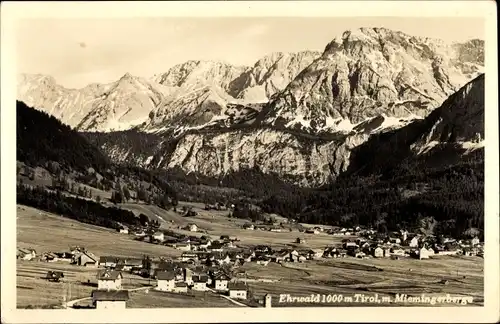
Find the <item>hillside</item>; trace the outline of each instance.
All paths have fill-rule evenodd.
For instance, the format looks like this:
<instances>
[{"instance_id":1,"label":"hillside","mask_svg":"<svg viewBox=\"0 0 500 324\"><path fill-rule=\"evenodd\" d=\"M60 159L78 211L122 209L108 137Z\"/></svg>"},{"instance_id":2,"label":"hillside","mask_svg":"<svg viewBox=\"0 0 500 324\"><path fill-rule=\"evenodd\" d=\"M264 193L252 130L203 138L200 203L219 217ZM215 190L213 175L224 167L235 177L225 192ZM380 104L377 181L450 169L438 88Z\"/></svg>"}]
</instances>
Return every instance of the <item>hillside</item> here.
<instances>
[{"instance_id":1,"label":"hillside","mask_svg":"<svg viewBox=\"0 0 500 324\"><path fill-rule=\"evenodd\" d=\"M29 107L17 101L17 159L18 163L17 174L18 185L17 190L17 203L60 214L86 223L118 229L120 224L137 225L144 222L136 214L109 205L131 200L133 196L136 202L140 201L167 209L176 203L176 193L161 176L143 169L113 164L99 149L88 141L86 137L60 122L54 117ZM112 199L106 199L108 192Z\"/></svg>"},{"instance_id":2,"label":"hillside","mask_svg":"<svg viewBox=\"0 0 500 324\"><path fill-rule=\"evenodd\" d=\"M83 136L54 117L29 107L22 102L16 101L17 121L17 127L16 131L17 141L17 145L16 149L17 159L33 166L38 166L45 165L46 162L55 161L69 169L75 169L81 171L85 171L90 167L100 171L105 171L110 165L109 159L98 149L94 146Z\"/></svg>"}]
</instances>

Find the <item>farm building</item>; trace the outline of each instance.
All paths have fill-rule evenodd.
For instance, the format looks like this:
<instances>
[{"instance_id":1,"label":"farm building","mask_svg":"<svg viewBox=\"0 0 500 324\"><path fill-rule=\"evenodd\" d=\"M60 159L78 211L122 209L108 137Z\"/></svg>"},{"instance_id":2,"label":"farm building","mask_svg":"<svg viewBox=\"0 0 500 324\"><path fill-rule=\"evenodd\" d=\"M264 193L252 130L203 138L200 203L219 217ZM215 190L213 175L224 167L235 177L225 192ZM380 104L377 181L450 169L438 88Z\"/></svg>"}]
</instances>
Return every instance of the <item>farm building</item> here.
<instances>
[{"instance_id":1,"label":"farm building","mask_svg":"<svg viewBox=\"0 0 500 324\"><path fill-rule=\"evenodd\" d=\"M125 309L126 307L126 303L129 299L129 295L127 290L106 291L100 290L94 290L91 295L93 304L96 309L112 309L110 310Z\"/></svg>"},{"instance_id":2,"label":"farm building","mask_svg":"<svg viewBox=\"0 0 500 324\"><path fill-rule=\"evenodd\" d=\"M155 232L152 236L153 239L159 241L163 242L164 240L164 233L162 232L156 231L158 232Z\"/></svg>"},{"instance_id":3,"label":"farm building","mask_svg":"<svg viewBox=\"0 0 500 324\"><path fill-rule=\"evenodd\" d=\"M174 291L175 285L175 275L173 272L169 271L160 271L156 273L157 281L157 285L156 289L162 291Z\"/></svg>"},{"instance_id":4,"label":"farm building","mask_svg":"<svg viewBox=\"0 0 500 324\"><path fill-rule=\"evenodd\" d=\"M16 256L17 256L18 259L27 260L31 260L35 258L36 256L36 251L33 249L27 249L19 248Z\"/></svg>"},{"instance_id":5,"label":"farm building","mask_svg":"<svg viewBox=\"0 0 500 324\"><path fill-rule=\"evenodd\" d=\"M126 234L130 233L129 232L128 228L124 227L123 227L119 229L119 233Z\"/></svg>"},{"instance_id":6,"label":"farm building","mask_svg":"<svg viewBox=\"0 0 500 324\"><path fill-rule=\"evenodd\" d=\"M122 281L123 277L121 272L120 271L108 270L103 270L98 272L97 276L98 282L98 289L101 290L120 290L121 288Z\"/></svg>"},{"instance_id":7,"label":"farm building","mask_svg":"<svg viewBox=\"0 0 500 324\"><path fill-rule=\"evenodd\" d=\"M86 251L75 255L75 263L80 266L93 267L97 267L99 260L95 255L91 253Z\"/></svg>"},{"instance_id":8,"label":"farm building","mask_svg":"<svg viewBox=\"0 0 500 324\"><path fill-rule=\"evenodd\" d=\"M53 282L59 282L64 276L63 272L59 271L48 271L47 276L46 274L46 279Z\"/></svg>"},{"instance_id":9,"label":"farm building","mask_svg":"<svg viewBox=\"0 0 500 324\"><path fill-rule=\"evenodd\" d=\"M108 268L112 268L116 267L117 263L118 263L119 259L118 257L110 256L101 256L99 259L99 266Z\"/></svg>"},{"instance_id":10,"label":"farm building","mask_svg":"<svg viewBox=\"0 0 500 324\"><path fill-rule=\"evenodd\" d=\"M247 297L248 287L242 283L230 283L228 287L229 291L229 297L235 299L247 299Z\"/></svg>"},{"instance_id":11,"label":"farm building","mask_svg":"<svg viewBox=\"0 0 500 324\"><path fill-rule=\"evenodd\" d=\"M198 230L198 226L195 224L189 224L188 226L188 230L192 232L197 232Z\"/></svg>"},{"instance_id":12,"label":"farm building","mask_svg":"<svg viewBox=\"0 0 500 324\"><path fill-rule=\"evenodd\" d=\"M252 224L247 223L243 225L243 229L250 230L254 230L254 225Z\"/></svg>"}]
</instances>

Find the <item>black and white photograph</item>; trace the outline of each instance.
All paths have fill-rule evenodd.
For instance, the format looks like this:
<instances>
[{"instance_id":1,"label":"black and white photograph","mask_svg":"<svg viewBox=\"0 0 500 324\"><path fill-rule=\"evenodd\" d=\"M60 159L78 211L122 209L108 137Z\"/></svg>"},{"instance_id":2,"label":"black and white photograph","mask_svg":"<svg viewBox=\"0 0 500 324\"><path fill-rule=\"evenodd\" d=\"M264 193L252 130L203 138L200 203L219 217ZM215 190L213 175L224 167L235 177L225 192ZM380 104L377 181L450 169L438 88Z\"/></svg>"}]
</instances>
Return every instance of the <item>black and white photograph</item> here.
<instances>
[{"instance_id":1,"label":"black and white photograph","mask_svg":"<svg viewBox=\"0 0 500 324\"><path fill-rule=\"evenodd\" d=\"M464 313L463 320L495 322L499 317L498 282L498 126L496 14L493 1L434 1L451 10L447 13L433 10L431 1L395 2L316 2L314 10L305 2L270 2L211 2L138 3L8 3L2 10L2 139L2 266L13 270L2 274L2 308L17 316L6 317L6 323L38 321L33 312L55 316L54 321L69 323L85 314L112 314L95 320L131 321L128 311L153 312L160 321L307 321L324 320L338 311L339 318L361 319L358 308L386 316L398 314L399 321L423 320L444 307L449 321Z\"/></svg>"}]
</instances>

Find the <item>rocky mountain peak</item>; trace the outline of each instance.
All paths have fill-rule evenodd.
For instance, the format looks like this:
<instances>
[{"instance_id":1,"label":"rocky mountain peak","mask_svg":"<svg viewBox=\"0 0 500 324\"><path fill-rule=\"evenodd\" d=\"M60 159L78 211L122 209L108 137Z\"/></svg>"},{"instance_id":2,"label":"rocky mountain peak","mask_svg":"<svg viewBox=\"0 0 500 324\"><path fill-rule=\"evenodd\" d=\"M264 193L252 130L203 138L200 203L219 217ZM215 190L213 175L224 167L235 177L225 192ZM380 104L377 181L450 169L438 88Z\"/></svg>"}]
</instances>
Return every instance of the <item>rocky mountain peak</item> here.
<instances>
[{"instance_id":1,"label":"rocky mountain peak","mask_svg":"<svg viewBox=\"0 0 500 324\"><path fill-rule=\"evenodd\" d=\"M476 55L459 55L460 45L451 45L435 39L410 36L404 33L383 28L360 28L346 31L332 40L325 48L323 54L301 72L285 89L274 96L270 104L267 116L263 119L263 123L283 127L287 127L315 133L322 132L350 131L358 124L367 119L380 115L395 117L425 116L469 80L481 72L481 66L477 64ZM474 57L474 62L470 62L470 57Z\"/></svg>"}]
</instances>

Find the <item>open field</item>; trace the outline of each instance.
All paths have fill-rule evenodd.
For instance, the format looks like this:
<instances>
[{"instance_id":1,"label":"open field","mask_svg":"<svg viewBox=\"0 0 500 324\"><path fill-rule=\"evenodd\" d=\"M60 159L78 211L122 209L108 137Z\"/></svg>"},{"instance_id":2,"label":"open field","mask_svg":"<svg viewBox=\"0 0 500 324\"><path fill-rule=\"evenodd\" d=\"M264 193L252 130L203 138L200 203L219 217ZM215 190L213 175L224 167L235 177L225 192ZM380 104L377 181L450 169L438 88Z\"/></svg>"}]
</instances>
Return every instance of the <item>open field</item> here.
<instances>
[{"instance_id":1,"label":"open field","mask_svg":"<svg viewBox=\"0 0 500 324\"><path fill-rule=\"evenodd\" d=\"M183 206L191 206L199 215L192 217L184 217L177 213L171 210L167 211L156 206L132 203L120 204L121 208L130 210L137 214L143 213L147 216L154 219L160 219L161 227L166 229L170 229L182 234L199 236L204 235L208 235L215 239L219 239L221 235L236 236L240 241L237 245L246 246L253 246L261 244L269 245L274 248L282 248L286 247L301 248L322 249L326 246L340 243L342 239L349 238L353 238L348 236L334 236L323 233L317 234L312 234L302 233L296 230L293 231L275 232L256 230L244 230L241 225L250 222L247 220L227 217L229 211L204 210L204 204L194 203L179 202L178 211ZM190 223L195 223L199 228L200 233L176 229L179 226L184 226ZM295 244L294 242L297 237L305 240L305 244Z\"/></svg>"},{"instance_id":2,"label":"open field","mask_svg":"<svg viewBox=\"0 0 500 324\"><path fill-rule=\"evenodd\" d=\"M51 263L35 261L25 261L17 260L16 284L17 288L17 306L23 308L29 306L39 307L45 305L61 306L65 297L67 301L91 296L90 295L92 290L97 288L97 280L96 276L98 269L83 267L57 262ZM122 282L123 289L129 289L142 287L154 282L123 272L124 278ZM65 277L59 282L48 282L45 278L48 271L62 271Z\"/></svg>"},{"instance_id":3,"label":"open field","mask_svg":"<svg viewBox=\"0 0 500 324\"><path fill-rule=\"evenodd\" d=\"M218 295L211 292L198 292L186 294L182 294L165 292L159 292L151 289L148 292L144 291L131 292L130 295L131 299L127 304L127 308L156 308L154 307L163 308L168 307L170 308L177 307L181 308L186 307L198 308L207 307L241 307Z\"/></svg>"},{"instance_id":4,"label":"open field","mask_svg":"<svg viewBox=\"0 0 500 324\"><path fill-rule=\"evenodd\" d=\"M160 245L155 245L143 242L135 241L132 236L121 234L113 230L78 222L73 220L35 209L30 207L17 205L17 241L18 247L35 249L39 253L49 251L57 252L60 251L67 251L70 246L78 245L83 246L98 256L109 255L141 258L146 254L155 257L174 257L179 256L182 252L172 248Z\"/></svg>"},{"instance_id":5,"label":"open field","mask_svg":"<svg viewBox=\"0 0 500 324\"><path fill-rule=\"evenodd\" d=\"M406 294L410 296L419 296L423 293L427 296L442 296L448 294L452 296L468 296L474 298L474 305L483 305L484 298L483 291L483 259L478 257L460 257L449 256L426 260L420 260L405 258L399 260L381 259L356 259L352 258L323 260L313 261L300 264L292 264L286 263L279 269L280 265L270 264L266 267L253 264L246 264L239 270L246 272L248 276L264 278L283 278L277 283L250 282L249 286L253 288L254 295L260 296L270 292L274 296L281 294L289 294L293 296L306 296L312 294L342 294L346 296L353 296L357 294L388 296L394 300L395 294ZM299 306L295 303L288 303L280 304L275 302L273 306ZM343 303L344 307L353 303ZM445 306L448 304L439 304Z\"/></svg>"}]
</instances>

